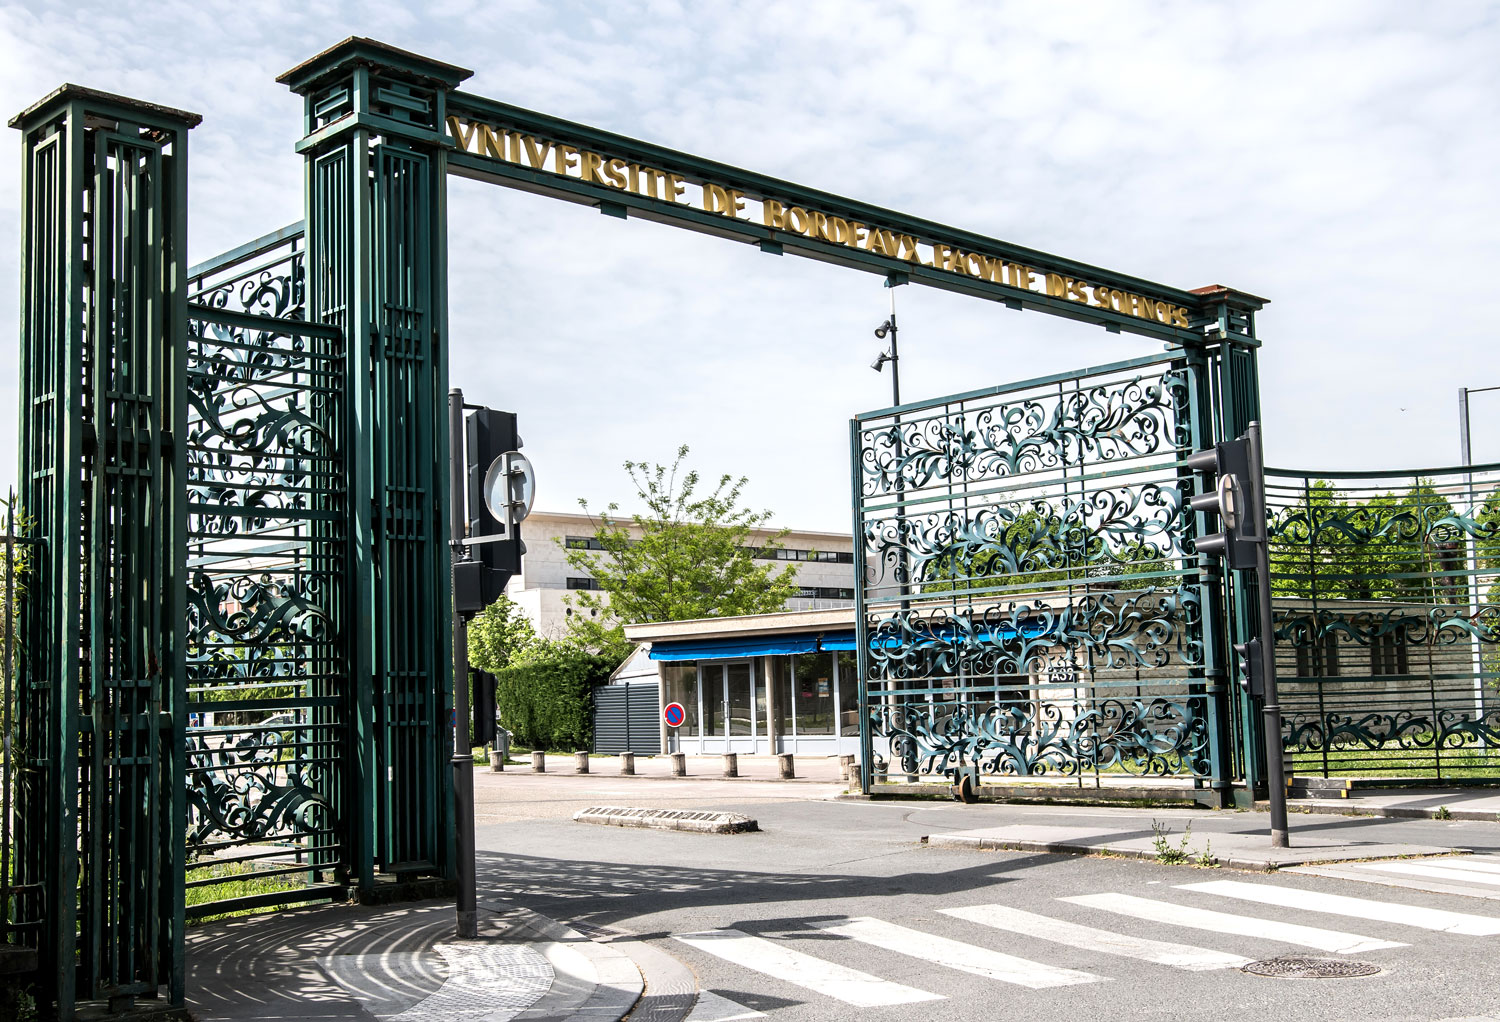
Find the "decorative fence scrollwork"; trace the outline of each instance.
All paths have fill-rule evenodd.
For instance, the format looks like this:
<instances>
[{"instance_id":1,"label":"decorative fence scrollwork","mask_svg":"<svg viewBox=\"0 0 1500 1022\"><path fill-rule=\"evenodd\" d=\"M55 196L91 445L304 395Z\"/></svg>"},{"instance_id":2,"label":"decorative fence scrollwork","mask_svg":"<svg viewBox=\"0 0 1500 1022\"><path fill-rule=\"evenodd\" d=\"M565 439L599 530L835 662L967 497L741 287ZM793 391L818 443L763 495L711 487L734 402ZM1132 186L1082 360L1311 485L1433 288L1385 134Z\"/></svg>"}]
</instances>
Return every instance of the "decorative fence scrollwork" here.
<instances>
[{"instance_id":1,"label":"decorative fence scrollwork","mask_svg":"<svg viewBox=\"0 0 1500 1022\"><path fill-rule=\"evenodd\" d=\"M1084 373L963 395L856 418L853 425L861 631L871 752L910 777L978 768L980 774L1065 778L1097 785L1145 776L1223 788L1229 780L1221 747L1225 715L1221 685L1208 679L1211 648L1203 592L1207 583L1191 541L1198 523L1187 505L1192 479L1181 461L1198 444L1204 370L1180 358L1138 360Z\"/></svg>"},{"instance_id":2,"label":"decorative fence scrollwork","mask_svg":"<svg viewBox=\"0 0 1500 1022\"><path fill-rule=\"evenodd\" d=\"M245 903L231 896L253 886L256 904L327 897L344 877L346 853L341 809L348 688L346 637L342 622L347 557L344 350L340 332L303 321L301 234L282 232L251 246L233 262L196 271L188 366L188 695L187 820L189 916Z\"/></svg>"},{"instance_id":3,"label":"decorative fence scrollwork","mask_svg":"<svg viewBox=\"0 0 1500 1022\"><path fill-rule=\"evenodd\" d=\"M1456 469L1383 473L1310 473L1268 470L1268 508L1272 538L1273 604L1284 744L1293 773L1407 780L1475 781L1500 777L1500 484L1500 465Z\"/></svg>"}]
</instances>

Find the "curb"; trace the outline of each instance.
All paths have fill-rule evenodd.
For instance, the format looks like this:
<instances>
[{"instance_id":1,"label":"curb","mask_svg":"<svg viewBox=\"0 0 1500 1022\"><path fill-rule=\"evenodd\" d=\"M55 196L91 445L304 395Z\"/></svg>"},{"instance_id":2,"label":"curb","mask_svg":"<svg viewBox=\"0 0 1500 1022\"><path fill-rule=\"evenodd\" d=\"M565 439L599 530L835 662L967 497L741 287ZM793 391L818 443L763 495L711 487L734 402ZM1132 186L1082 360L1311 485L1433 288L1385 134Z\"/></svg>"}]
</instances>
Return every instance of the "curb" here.
<instances>
[{"instance_id":1,"label":"curb","mask_svg":"<svg viewBox=\"0 0 1500 1022\"><path fill-rule=\"evenodd\" d=\"M715 834L729 834L759 831L757 820L744 815L730 812L607 806L595 806L578 811L571 818L576 822L608 826Z\"/></svg>"},{"instance_id":2,"label":"curb","mask_svg":"<svg viewBox=\"0 0 1500 1022\"><path fill-rule=\"evenodd\" d=\"M1118 849L1100 845L1087 845L1064 842L1044 842L933 835L922 837L921 843L929 846L1001 851L1017 851L1037 853L1116 857L1150 861L1156 861L1157 853L1141 849ZM1274 863L1268 860L1241 859L1229 857L1216 857L1217 863L1224 867L1249 871L1268 872L1287 866L1309 864L1301 861ZM1197 865L1191 859L1182 865ZM1349 861L1345 860L1323 860L1328 861Z\"/></svg>"},{"instance_id":3,"label":"curb","mask_svg":"<svg viewBox=\"0 0 1500 1022\"><path fill-rule=\"evenodd\" d=\"M481 901L479 906L510 923L510 939L538 938L538 951L546 958L554 973L554 984L540 999L513 1017L520 1022L571 1022L576 1019L591 1022L619 1022L640 1000L644 991L644 981L641 972L629 956L614 948L595 942L572 928L527 909L509 905L499 906Z\"/></svg>"},{"instance_id":4,"label":"curb","mask_svg":"<svg viewBox=\"0 0 1500 1022\"><path fill-rule=\"evenodd\" d=\"M1065 842L1044 842L943 835L932 835L922 837L921 843L929 846L1001 851L1019 851L1037 853L1117 857L1156 862L1158 857L1155 851L1143 849L1113 848L1106 845L1088 845ZM1285 860L1251 859L1229 856L1215 856L1217 866L1253 872L1270 872L1289 867L1367 861L1371 856L1289 858ZM1427 854L1431 856L1468 853L1468 849L1453 848ZM1200 865L1192 856L1178 865ZM1382 859L1392 856L1377 856Z\"/></svg>"}]
</instances>

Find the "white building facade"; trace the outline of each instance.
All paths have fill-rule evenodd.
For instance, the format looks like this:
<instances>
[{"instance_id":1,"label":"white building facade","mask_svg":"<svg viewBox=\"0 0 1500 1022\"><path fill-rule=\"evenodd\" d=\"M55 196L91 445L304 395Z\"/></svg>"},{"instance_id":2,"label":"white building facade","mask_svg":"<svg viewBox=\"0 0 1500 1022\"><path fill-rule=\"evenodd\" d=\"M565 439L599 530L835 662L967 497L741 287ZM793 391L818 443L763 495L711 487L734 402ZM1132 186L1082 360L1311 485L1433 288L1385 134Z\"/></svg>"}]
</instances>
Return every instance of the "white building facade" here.
<instances>
[{"instance_id":1,"label":"white building facade","mask_svg":"<svg viewBox=\"0 0 1500 1022\"><path fill-rule=\"evenodd\" d=\"M597 588L593 577L567 563L567 549L598 549L594 538L599 522L586 514L534 512L527 517L521 529L526 551L522 559L522 572L511 580L505 592L544 637L560 638L566 634L568 617L586 611L569 605L568 596ZM779 540L782 547L768 560L794 563L798 569L796 579L800 592L785 605L788 611L851 609L854 602L853 546L850 534L795 530ZM752 542L769 540L776 532L764 531L752 534ZM634 535L640 531L627 521L621 523Z\"/></svg>"}]
</instances>

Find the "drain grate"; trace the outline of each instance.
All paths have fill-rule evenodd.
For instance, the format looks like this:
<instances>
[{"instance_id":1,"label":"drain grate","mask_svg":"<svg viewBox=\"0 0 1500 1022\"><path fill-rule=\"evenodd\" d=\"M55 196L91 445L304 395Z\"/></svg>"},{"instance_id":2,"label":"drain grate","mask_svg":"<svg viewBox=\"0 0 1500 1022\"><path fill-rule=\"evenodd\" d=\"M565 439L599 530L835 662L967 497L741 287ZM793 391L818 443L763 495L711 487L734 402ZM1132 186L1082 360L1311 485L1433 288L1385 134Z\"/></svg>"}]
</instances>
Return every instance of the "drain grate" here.
<instances>
[{"instance_id":1,"label":"drain grate","mask_svg":"<svg viewBox=\"0 0 1500 1022\"><path fill-rule=\"evenodd\" d=\"M736 833L758 830L757 821L744 815L729 812L659 809L635 807L601 806L584 809L574 815L574 821L625 827L694 831L708 833Z\"/></svg>"},{"instance_id":2,"label":"drain grate","mask_svg":"<svg viewBox=\"0 0 1500 1022\"><path fill-rule=\"evenodd\" d=\"M1291 956L1284 956L1249 963L1242 967L1241 971L1255 975L1282 978L1304 979L1351 978L1375 975L1382 971L1380 967L1369 963L1338 959Z\"/></svg>"}]
</instances>

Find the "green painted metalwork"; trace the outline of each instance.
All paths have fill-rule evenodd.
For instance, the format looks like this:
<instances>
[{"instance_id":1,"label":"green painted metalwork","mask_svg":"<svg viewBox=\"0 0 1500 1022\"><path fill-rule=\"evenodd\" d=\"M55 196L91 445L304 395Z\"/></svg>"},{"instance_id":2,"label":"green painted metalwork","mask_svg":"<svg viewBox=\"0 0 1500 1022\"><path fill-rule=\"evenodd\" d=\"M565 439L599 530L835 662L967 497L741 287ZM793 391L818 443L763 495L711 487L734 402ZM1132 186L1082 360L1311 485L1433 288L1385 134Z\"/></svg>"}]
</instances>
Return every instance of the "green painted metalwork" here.
<instances>
[{"instance_id":1,"label":"green painted metalwork","mask_svg":"<svg viewBox=\"0 0 1500 1022\"><path fill-rule=\"evenodd\" d=\"M347 351L338 329L303 321L305 288L301 229L285 229L192 270L191 335L189 345L187 633L188 755L187 887L194 895L188 916L343 896L348 871L345 805L348 703L352 697L347 654Z\"/></svg>"},{"instance_id":2,"label":"green painted metalwork","mask_svg":"<svg viewBox=\"0 0 1500 1022\"><path fill-rule=\"evenodd\" d=\"M1214 287L1209 295L1160 284L893 211L643 141L467 93L455 92L448 99L447 114L533 135L547 143L606 154L631 164L664 169L694 183L711 182L755 196L769 197L862 224L873 225L1033 267L1038 267L1179 305L1191 311L1188 327L1169 326L1122 312L880 254L650 196L459 149L447 157L453 174L598 207L606 216L648 219L758 246L771 254L791 253L898 279L1103 326L1110 330L1157 337L1176 347L1214 343L1220 334L1255 347L1252 317L1261 300Z\"/></svg>"},{"instance_id":3,"label":"green painted metalwork","mask_svg":"<svg viewBox=\"0 0 1500 1022\"><path fill-rule=\"evenodd\" d=\"M22 396L21 503L34 520L35 575L21 619L19 754L25 765L17 800L17 879L42 889L41 927L33 935L60 1015L71 1018L76 1001L109 998L116 1007L165 986L174 1002L182 999L184 641L184 389L186 180L187 134L198 116L66 85L13 120L25 135L23 174Z\"/></svg>"},{"instance_id":4,"label":"green painted metalwork","mask_svg":"<svg viewBox=\"0 0 1500 1022\"><path fill-rule=\"evenodd\" d=\"M339 327L349 339L348 389L351 413L351 615L356 623L350 657L358 698L351 717L352 863L361 890L373 888L377 871L398 876L435 872L450 876L451 785L447 773L451 678L447 641L450 593L446 467L447 463L446 140L441 132L447 95L469 72L367 40L349 39L278 79L305 99L305 138L297 147L307 160L308 253L314 271L308 285L309 318Z\"/></svg>"},{"instance_id":5,"label":"green painted metalwork","mask_svg":"<svg viewBox=\"0 0 1500 1022\"><path fill-rule=\"evenodd\" d=\"M1293 773L1326 776L1363 776L1446 784L1495 780L1500 768L1500 465L1377 473L1321 473L1268 470L1276 649L1286 753Z\"/></svg>"},{"instance_id":6,"label":"green painted metalwork","mask_svg":"<svg viewBox=\"0 0 1500 1022\"><path fill-rule=\"evenodd\" d=\"M1212 365L1202 354L1179 352L862 414L853 421L860 654L870 751L909 776L970 770L1013 776L1055 775L1098 786L1107 774L1173 777L1226 793L1232 781L1224 738L1227 686L1214 661L1226 621L1204 609L1223 581L1216 565L1194 553L1192 539L1203 525L1188 507L1193 475L1184 471L1184 457L1208 441L1201 412L1212 399Z\"/></svg>"}]
</instances>

